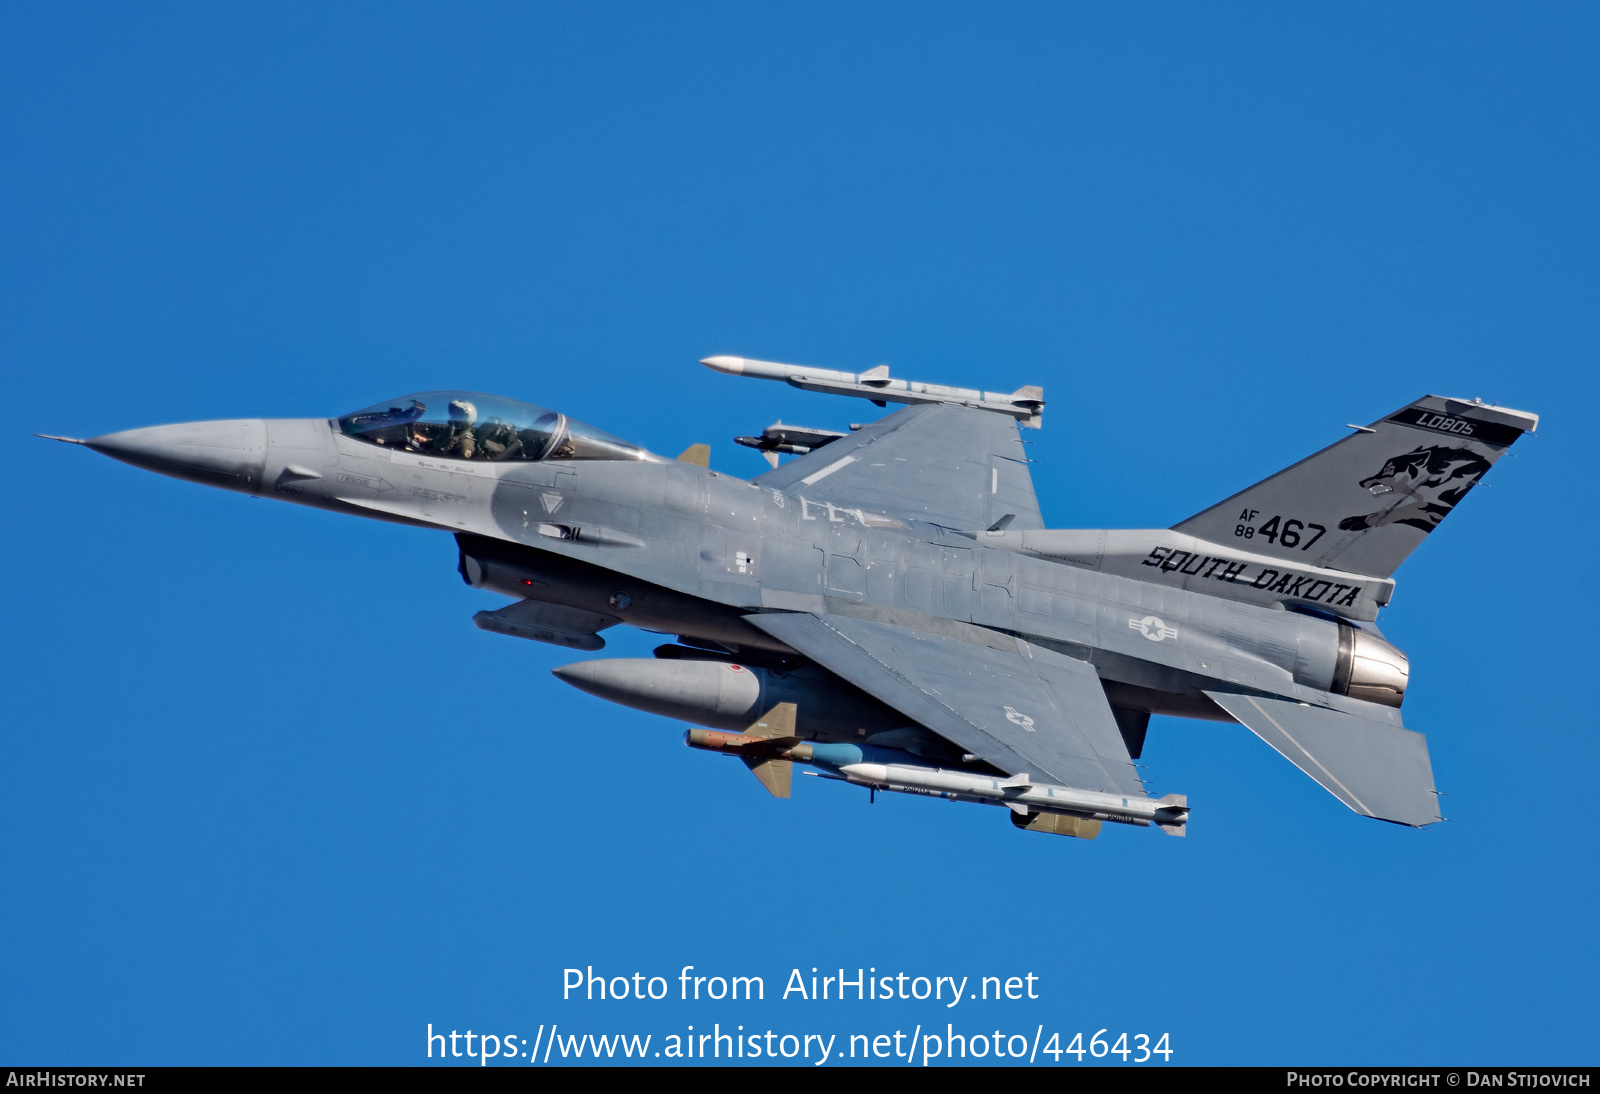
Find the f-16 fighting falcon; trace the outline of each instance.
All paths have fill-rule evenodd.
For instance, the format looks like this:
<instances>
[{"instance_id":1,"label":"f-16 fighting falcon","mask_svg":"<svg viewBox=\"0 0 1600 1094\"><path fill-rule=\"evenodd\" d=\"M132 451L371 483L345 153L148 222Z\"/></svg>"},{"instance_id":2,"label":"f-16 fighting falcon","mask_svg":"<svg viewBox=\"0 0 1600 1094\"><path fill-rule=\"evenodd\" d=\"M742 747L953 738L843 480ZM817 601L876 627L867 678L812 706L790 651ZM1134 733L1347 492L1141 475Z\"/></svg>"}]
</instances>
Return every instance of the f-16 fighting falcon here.
<instances>
[{"instance_id":1,"label":"f-16 fighting falcon","mask_svg":"<svg viewBox=\"0 0 1600 1094\"><path fill-rule=\"evenodd\" d=\"M1359 815L1419 828L1441 819L1425 737L1401 725L1409 662L1374 625L1394 590L1393 572L1538 417L1478 402L1428 395L1168 529L1047 530L1037 503L1018 427L1040 427L1045 399L1037 386L1002 394L890 379L886 365L860 374L732 357L708 357L710 369L903 407L849 433L779 424L737 442L763 452L773 469L749 481L710 469L705 444L670 460L553 410L484 394L436 390L397 398L332 419L234 420L153 426L73 442L141 468L230 490L455 534L463 580L512 600L474 618L483 630L594 653L618 623L677 637L649 659L586 660L554 670L559 679L603 699L696 724L686 744L740 759L774 797L789 797L794 765L858 786L1004 807L1016 828L1093 839L1105 821L1186 833L1187 798L1148 796L1137 767L1151 714L1240 722Z\"/></svg>"}]
</instances>

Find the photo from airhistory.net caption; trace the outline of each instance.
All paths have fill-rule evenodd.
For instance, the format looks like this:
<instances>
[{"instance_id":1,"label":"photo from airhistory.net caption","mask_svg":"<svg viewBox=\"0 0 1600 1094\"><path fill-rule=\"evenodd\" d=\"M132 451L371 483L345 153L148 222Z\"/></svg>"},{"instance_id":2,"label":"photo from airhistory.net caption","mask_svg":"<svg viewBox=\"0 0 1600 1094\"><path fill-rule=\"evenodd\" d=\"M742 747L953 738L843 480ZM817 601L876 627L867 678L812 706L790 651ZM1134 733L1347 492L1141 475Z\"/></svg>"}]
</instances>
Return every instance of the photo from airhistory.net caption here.
<instances>
[{"instance_id":1,"label":"photo from airhistory.net caption","mask_svg":"<svg viewBox=\"0 0 1600 1094\"><path fill-rule=\"evenodd\" d=\"M666 1064L782 1063L803 1065L981 1063L1046 1065L1096 1060L1130 1063L1170 1063L1175 1053L1166 1029L1060 1028L1025 1012L1045 999L1043 977L1030 970L982 975L878 969L874 966L851 969L792 968L780 974L718 972L684 964L673 972L612 972L588 965L560 969L556 1009L530 1028L487 1028L453 1020L426 1023L424 1060L450 1063L559 1065L640 1062ZM661 1024L650 1021L649 1004L696 1008L706 1018ZM598 1008L627 1006L608 1015Z\"/></svg>"},{"instance_id":2,"label":"photo from airhistory.net caption","mask_svg":"<svg viewBox=\"0 0 1600 1094\"><path fill-rule=\"evenodd\" d=\"M559 988L532 1023L477 1023L449 1018L425 1022L418 1032L420 1063L462 1066L584 1066L647 1065L934 1066L1183 1065L1183 1047L1166 1028L1116 1028L1081 1022L1063 1025L1048 1011L1047 978L1029 970L976 974L889 970L873 966L851 969L791 968L776 975L681 966L674 972L604 970L588 965L559 969ZM1294 1088L1417 1086L1513 1087L1590 1086L1591 1069L1250 1069L1280 1076L1279 1084ZM703 1020L653 1020L650 1005L673 1006L674 1017L703 1014Z\"/></svg>"}]
</instances>

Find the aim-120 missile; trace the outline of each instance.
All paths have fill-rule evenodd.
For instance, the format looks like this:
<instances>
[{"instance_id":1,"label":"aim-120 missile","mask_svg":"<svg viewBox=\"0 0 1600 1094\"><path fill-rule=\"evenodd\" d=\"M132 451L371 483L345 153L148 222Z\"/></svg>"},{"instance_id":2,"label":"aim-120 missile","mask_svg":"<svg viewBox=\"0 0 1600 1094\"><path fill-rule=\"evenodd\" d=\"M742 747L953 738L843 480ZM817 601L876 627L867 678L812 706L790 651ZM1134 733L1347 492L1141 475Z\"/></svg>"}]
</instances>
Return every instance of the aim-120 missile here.
<instances>
[{"instance_id":1,"label":"aim-120 missile","mask_svg":"<svg viewBox=\"0 0 1600 1094\"><path fill-rule=\"evenodd\" d=\"M1036 782L1025 773L1006 777L926 766L910 753L850 743L821 744L796 741L793 737L772 737L694 728L685 734L685 743L694 748L739 756L751 766L785 760L817 767L827 776L873 789L1009 807L1017 827L1093 839L1101 821L1147 827L1153 824L1172 835L1184 836L1188 812L1186 796L1173 794L1157 800L1090 791Z\"/></svg>"},{"instance_id":2,"label":"aim-120 missile","mask_svg":"<svg viewBox=\"0 0 1600 1094\"><path fill-rule=\"evenodd\" d=\"M890 378L887 364L859 374L855 373L730 356L712 356L701 360L702 365L724 374L780 380L805 390L867 398L881 406L888 402L907 403L952 403L1008 414L1026 426L1038 428L1042 425L1043 395L1041 386L1025 386L1009 394L957 388Z\"/></svg>"}]
</instances>

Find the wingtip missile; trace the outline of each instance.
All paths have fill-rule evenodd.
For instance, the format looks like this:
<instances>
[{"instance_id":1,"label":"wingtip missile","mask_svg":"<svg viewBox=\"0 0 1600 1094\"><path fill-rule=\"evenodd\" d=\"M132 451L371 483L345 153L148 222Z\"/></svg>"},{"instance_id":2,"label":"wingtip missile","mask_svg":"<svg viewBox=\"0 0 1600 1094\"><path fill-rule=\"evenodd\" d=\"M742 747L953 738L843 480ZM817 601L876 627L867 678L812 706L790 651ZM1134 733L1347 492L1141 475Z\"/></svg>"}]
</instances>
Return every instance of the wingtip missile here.
<instances>
[{"instance_id":1,"label":"wingtip missile","mask_svg":"<svg viewBox=\"0 0 1600 1094\"><path fill-rule=\"evenodd\" d=\"M1018 419L1019 424L1034 428L1041 427L1044 402L1042 387L1030 385L1009 393L965 389L891 378L888 365L880 365L861 373L856 373L725 355L716 355L701 359L700 364L724 374L779 380L804 390L866 398L879 405L889 402L908 404L948 403L1003 413Z\"/></svg>"},{"instance_id":2,"label":"wingtip missile","mask_svg":"<svg viewBox=\"0 0 1600 1094\"><path fill-rule=\"evenodd\" d=\"M731 375L743 375L745 359L737 356L723 355L713 355L700 360L701 364L716 371Z\"/></svg>"},{"instance_id":3,"label":"wingtip missile","mask_svg":"<svg viewBox=\"0 0 1600 1094\"><path fill-rule=\"evenodd\" d=\"M858 375L854 373L726 355L717 355L701 359L700 363L711 369L725 374L788 381L795 377L805 377L852 384L857 383ZM886 366L880 366L887 376Z\"/></svg>"}]
</instances>

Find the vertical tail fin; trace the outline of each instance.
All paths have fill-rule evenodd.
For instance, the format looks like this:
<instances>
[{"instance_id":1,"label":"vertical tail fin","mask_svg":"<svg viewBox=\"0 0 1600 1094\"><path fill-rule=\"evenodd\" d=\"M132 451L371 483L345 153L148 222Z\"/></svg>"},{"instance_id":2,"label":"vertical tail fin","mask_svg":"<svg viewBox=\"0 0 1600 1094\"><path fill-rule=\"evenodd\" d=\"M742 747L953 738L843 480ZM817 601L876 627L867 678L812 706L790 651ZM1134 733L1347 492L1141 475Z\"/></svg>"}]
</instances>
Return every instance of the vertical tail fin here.
<instances>
[{"instance_id":1,"label":"vertical tail fin","mask_svg":"<svg viewBox=\"0 0 1600 1094\"><path fill-rule=\"evenodd\" d=\"M1380 577L1389 577L1522 433L1537 428L1537 415L1483 404L1429 395L1413 403L1300 462L1174 526L1174 530L1219 544L1236 543L1253 553Z\"/></svg>"}]
</instances>

